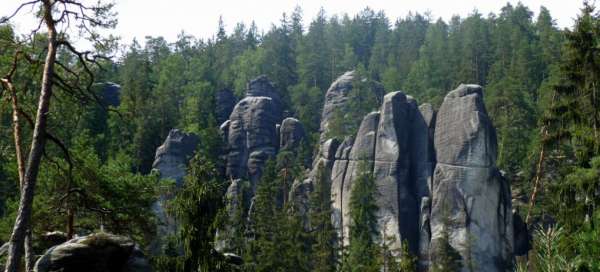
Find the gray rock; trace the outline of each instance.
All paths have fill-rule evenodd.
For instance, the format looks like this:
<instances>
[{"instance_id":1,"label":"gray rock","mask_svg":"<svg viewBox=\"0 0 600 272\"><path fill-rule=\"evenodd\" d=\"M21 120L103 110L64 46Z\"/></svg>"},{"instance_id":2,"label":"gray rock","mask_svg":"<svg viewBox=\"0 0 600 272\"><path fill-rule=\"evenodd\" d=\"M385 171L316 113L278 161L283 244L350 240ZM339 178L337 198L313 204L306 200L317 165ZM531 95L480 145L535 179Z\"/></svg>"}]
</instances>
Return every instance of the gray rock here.
<instances>
[{"instance_id":1,"label":"gray rock","mask_svg":"<svg viewBox=\"0 0 600 272\"><path fill-rule=\"evenodd\" d=\"M229 127L227 141L228 150L226 172L227 176L234 179L243 178L249 178L254 189L261 174L262 168L268 159L274 157L280 144L276 134L276 124L280 119L281 113L270 97L246 97L239 102L235 107L230 117Z\"/></svg>"},{"instance_id":2,"label":"gray rock","mask_svg":"<svg viewBox=\"0 0 600 272\"><path fill-rule=\"evenodd\" d=\"M299 147L302 141L305 137L305 132L304 128L302 124L298 119L292 118L287 118L282 121L281 126L279 131L280 141L280 150L293 150Z\"/></svg>"},{"instance_id":3,"label":"gray rock","mask_svg":"<svg viewBox=\"0 0 600 272\"><path fill-rule=\"evenodd\" d=\"M151 272L152 268L142 252L136 244L130 238L104 233L98 233L73 239L57 246L51 248L36 262L34 272L79 272L83 271L94 272L111 272L115 271L128 272Z\"/></svg>"},{"instance_id":4,"label":"gray rock","mask_svg":"<svg viewBox=\"0 0 600 272\"><path fill-rule=\"evenodd\" d=\"M180 188L183 184L183 180L187 171L187 165L194 153L199 143L198 137L192 134L187 134L177 129L172 129L162 145L157 149L153 168L159 172L161 179L170 179L175 181L176 188ZM157 232L155 240L153 240L150 246L150 250L152 254L161 254L166 242L167 237L176 233L177 229L177 223L174 218L167 215L165 204L174 197L173 192L166 190L161 190L161 193L157 201L153 204L152 209L157 219Z\"/></svg>"},{"instance_id":5,"label":"gray rock","mask_svg":"<svg viewBox=\"0 0 600 272\"><path fill-rule=\"evenodd\" d=\"M418 239L418 215L418 208L410 178L410 157L409 148L411 118L413 111L411 103L402 92L392 92L385 95L381 110L381 117L378 125L375 152L374 174L378 195L377 202L378 208L378 224L383 237L386 236L394 239L389 248L396 250L400 248L401 242L405 239L416 239L408 243L416 246Z\"/></svg>"},{"instance_id":6,"label":"gray rock","mask_svg":"<svg viewBox=\"0 0 600 272\"><path fill-rule=\"evenodd\" d=\"M229 117L236 103L236 98L230 88L225 88L217 91L215 99L215 104L216 110L215 116L218 123L222 123L229 119Z\"/></svg>"},{"instance_id":7,"label":"gray rock","mask_svg":"<svg viewBox=\"0 0 600 272\"><path fill-rule=\"evenodd\" d=\"M377 138L377 132L380 116L380 112L372 112L365 116L360 126L355 140L349 155L349 160L342 188L342 208L343 244L348 246L349 240L350 214L350 200L354 182L358 176L362 174L362 171L372 171L375 157L375 145Z\"/></svg>"},{"instance_id":8,"label":"gray rock","mask_svg":"<svg viewBox=\"0 0 600 272\"><path fill-rule=\"evenodd\" d=\"M441 106L436 121L435 146L437 150L437 162L441 163L477 167L490 167L495 166L497 154L497 147L496 132L488 116L482 99L483 95L482 88L477 85L467 85L461 84L457 89L449 92Z\"/></svg>"},{"instance_id":9,"label":"gray rock","mask_svg":"<svg viewBox=\"0 0 600 272\"><path fill-rule=\"evenodd\" d=\"M330 122L334 117L334 113L337 111L341 111L345 114L356 109L349 108L348 104L350 97L350 93L353 88L353 83L356 75L354 71L348 71L336 79L331 85L327 91L325 96L325 100L322 113L320 127L320 143L322 143L328 139ZM360 81L367 82L366 86L375 94L377 104L372 106L377 106L381 103L384 92L383 85L374 81L368 81L363 77Z\"/></svg>"},{"instance_id":10,"label":"gray rock","mask_svg":"<svg viewBox=\"0 0 600 272\"><path fill-rule=\"evenodd\" d=\"M344 241L343 224L344 226L343 217L344 212L343 209L343 204L344 182L347 172L350 152L354 142L354 137L347 137L337 149L335 153L335 161L333 164L331 172L331 190L332 212L332 223L338 234L338 238L340 241Z\"/></svg>"},{"instance_id":11,"label":"gray rock","mask_svg":"<svg viewBox=\"0 0 600 272\"><path fill-rule=\"evenodd\" d=\"M449 233L450 245L461 255L463 266L462 271L503 271L511 268L513 261L513 228L510 189L508 184L495 166L496 154L496 134L484 107L481 87L474 85L462 85L447 95L437 115L435 134L435 143L437 159L432 188L430 258L435 261L437 254L436 250L444 230Z\"/></svg>"},{"instance_id":12,"label":"gray rock","mask_svg":"<svg viewBox=\"0 0 600 272\"><path fill-rule=\"evenodd\" d=\"M429 197L421 197L420 214L419 227L420 231L419 242L419 248L418 261L419 271L427 271L430 264L429 255L429 243L431 239L430 221L431 205L431 201Z\"/></svg>"},{"instance_id":13,"label":"gray rock","mask_svg":"<svg viewBox=\"0 0 600 272\"><path fill-rule=\"evenodd\" d=\"M329 132L329 124L336 110L345 110L347 102L349 98L348 95L352 88L352 82L354 79L354 71L348 71L336 79L331 85L327 91L325 96L325 100L322 113L320 127L320 143L327 141L327 136Z\"/></svg>"},{"instance_id":14,"label":"gray rock","mask_svg":"<svg viewBox=\"0 0 600 272\"><path fill-rule=\"evenodd\" d=\"M159 171L160 177L164 179L166 178L175 180L178 187L182 185L184 176L186 175L187 164L194 153L199 142L199 138L195 135L185 133L177 129L172 129L169 133L163 144L157 149L153 166L153 168Z\"/></svg>"}]
</instances>

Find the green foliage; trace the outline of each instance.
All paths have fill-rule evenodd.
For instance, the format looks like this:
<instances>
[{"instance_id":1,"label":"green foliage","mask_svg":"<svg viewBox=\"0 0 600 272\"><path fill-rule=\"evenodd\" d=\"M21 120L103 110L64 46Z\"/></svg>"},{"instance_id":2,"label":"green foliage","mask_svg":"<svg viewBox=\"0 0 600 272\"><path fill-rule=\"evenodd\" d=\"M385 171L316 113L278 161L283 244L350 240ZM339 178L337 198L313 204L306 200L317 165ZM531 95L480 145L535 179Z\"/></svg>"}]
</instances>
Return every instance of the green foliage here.
<instances>
[{"instance_id":1,"label":"green foliage","mask_svg":"<svg viewBox=\"0 0 600 272\"><path fill-rule=\"evenodd\" d=\"M249 271L286 271L293 268L297 271L309 271L308 251L305 243L306 239L300 219L293 214L287 214L287 206L282 202L284 192L282 187L282 178L279 176L275 161L270 160L265 167L262 177L257 187L250 213L252 220L250 227L253 237L247 244L245 255L245 269Z\"/></svg>"},{"instance_id":2,"label":"green foliage","mask_svg":"<svg viewBox=\"0 0 600 272\"><path fill-rule=\"evenodd\" d=\"M214 162L204 154L199 153L191 160L189 171L183 186L169 205L169 212L173 213L180 225L177 242L183 246L183 256L177 256L158 260L158 266L171 271L231 271L223 256L214 250L215 233L218 227L218 218L224 206L224 196L227 186L220 175Z\"/></svg>"},{"instance_id":3,"label":"green foliage","mask_svg":"<svg viewBox=\"0 0 600 272\"><path fill-rule=\"evenodd\" d=\"M337 271L339 255L338 254L339 250L337 233L332 224L331 218L332 210L331 187L327 177L328 173L322 161L317 167L317 173L314 184L314 188L310 196L310 209L309 218L311 234L314 241L311 248L312 254L311 259L313 264L312 271L327 272Z\"/></svg>"},{"instance_id":4,"label":"green foliage","mask_svg":"<svg viewBox=\"0 0 600 272\"><path fill-rule=\"evenodd\" d=\"M342 271L379 271L382 265L379 260L381 255L379 231L377 223L377 212L378 208L376 204L377 193L374 178L371 170L368 169L368 162L362 160L359 165L359 174L354 182L350 199L350 217L349 246L345 250L345 256L342 263Z\"/></svg>"}]
</instances>

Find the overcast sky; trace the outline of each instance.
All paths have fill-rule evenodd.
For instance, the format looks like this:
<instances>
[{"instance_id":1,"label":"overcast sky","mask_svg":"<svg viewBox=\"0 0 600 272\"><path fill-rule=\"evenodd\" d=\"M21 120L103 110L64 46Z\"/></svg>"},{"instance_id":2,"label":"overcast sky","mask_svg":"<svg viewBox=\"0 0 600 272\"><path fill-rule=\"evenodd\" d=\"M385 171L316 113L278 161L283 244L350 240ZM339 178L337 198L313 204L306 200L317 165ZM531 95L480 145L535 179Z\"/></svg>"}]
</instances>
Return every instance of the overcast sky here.
<instances>
[{"instance_id":1,"label":"overcast sky","mask_svg":"<svg viewBox=\"0 0 600 272\"><path fill-rule=\"evenodd\" d=\"M363 1L345 0L242 0L115 0L119 23L115 31L117 35L121 36L124 43L129 43L134 37L141 41L147 36L163 36L169 41L173 41L182 30L199 38L210 38L216 33L219 16L223 16L228 32L232 30L236 23L241 21L249 24L254 20L260 30L268 30L272 23L278 23L283 12L290 13L297 5L302 8L304 15L304 23L306 26L322 6L329 15L346 13L353 15L368 6L375 10L383 10L393 23L396 18L406 16L409 11L416 12L431 12L434 18L441 17L447 21L454 15L466 16L475 9L485 15L491 12L498 13L501 7L509 2L516 6L517 0L390 0L367 0ZM583 0L521 0L527 6L537 15L541 4L549 9L559 27L570 27L579 11L582 5ZM24 0L0 0L0 17L11 13ZM31 27L31 22L23 19L33 17L28 10L21 13L17 20L13 22L20 32Z\"/></svg>"}]
</instances>

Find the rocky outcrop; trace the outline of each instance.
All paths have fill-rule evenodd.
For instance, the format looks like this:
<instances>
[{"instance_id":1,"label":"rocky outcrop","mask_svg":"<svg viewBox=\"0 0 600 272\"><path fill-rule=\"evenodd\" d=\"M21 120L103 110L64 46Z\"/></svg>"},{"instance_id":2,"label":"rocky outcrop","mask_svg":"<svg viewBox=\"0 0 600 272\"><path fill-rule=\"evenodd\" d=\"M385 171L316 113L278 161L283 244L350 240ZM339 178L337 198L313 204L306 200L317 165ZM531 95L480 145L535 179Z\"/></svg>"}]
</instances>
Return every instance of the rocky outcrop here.
<instances>
[{"instance_id":1,"label":"rocky outcrop","mask_svg":"<svg viewBox=\"0 0 600 272\"><path fill-rule=\"evenodd\" d=\"M228 120L231 113L236 103L236 98L230 88L226 88L218 91L215 96L215 111L216 111L215 115L218 125Z\"/></svg>"},{"instance_id":2,"label":"rocky outcrop","mask_svg":"<svg viewBox=\"0 0 600 272\"><path fill-rule=\"evenodd\" d=\"M163 144L157 149L154 162L152 167L159 172L160 179L172 179L175 183L175 188L182 187L187 170L187 165L194 153L199 143L199 138L195 135L185 133L177 129L172 129ZM166 243L168 236L176 233L177 229L177 224L174 219L167 215L165 204L173 197L174 192L167 190L161 190L158 200L153 204L152 209L157 219L157 231L155 240L151 244L150 249L153 254L161 254L163 250L162 248Z\"/></svg>"},{"instance_id":3,"label":"rocky outcrop","mask_svg":"<svg viewBox=\"0 0 600 272\"><path fill-rule=\"evenodd\" d=\"M185 175L186 174L187 164L193 155L199 142L199 138L195 135L186 133L178 129L172 129L169 133L163 144L157 149L153 165L153 169L158 170L159 174L162 179L171 179L175 181L177 186L181 186Z\"/></svg>"},{"instance_id":4,"label":"rocky outcrop","mask_svg":"<svg viewBox=\"0 0 600 272\"><path fill-rule=\"evenodd\" d=\"M87 236L76 238L51 248L36 262L34 272L79 272L83 271L94 272L111 272L115 271L126 272L151 272L152 268L142 252L136 244L130 238L104 233L98 233Z\"/></svg>"},{"instance_id":5,"label":"rocky outcrop","mask_svg":"<svg viewBox=\"0 0 600 272\"><path fill-rule=\"evenodd\" d=\"M304 128L302 124L298 119L294 118L287 118L282 121L279 131L280 145L280 150L293 150L299 147L302 140L306 137Z\"/></svg>"},{"instance_id":6,"label":"rocky outcrop","mask_svg":"<svg viewBox=\"0 0 600 272\"><path fill-rule=\"evenodd\" d=\"M504 271L512 266L513 228L510 190L508 184L495 165L497 152L496 133L484 107L482 88L476 85L461 85L446 96L437 115L435 134L435 143L437 163L435 168L432 189L432 199L430 219L431 237L430 255L431 261L435 262L438 255L439 243L444 243L443 232L449 234L449 245L462 256L463 271Z\"/></svg>"},{"instance_id":7,"label":"rocky outcrop","mask_svg":"<svg viewBox=\"0 0 600 272\"><path fill-rule=\"evenodd\" d=\"M350 222L349 209L354 182L358 175L365 171L372 173L377 187L378 225L381 236L392 249L399 249L402 242L406 241L410 250L416 254L419 248L420 225L419 220L421 197L428 197L428 186L433 166L433 160L430 155L431 139L429 132L429 121L423 115L417 106L415 100L401 92L391 92L384 97L380 111L368 114L364 119L355 137L349 137L338 148L332 170L332 203L333 209L332 220L343 243L347 245Z\"/></svg>"},{"instance_id":8,"label":"rocky outcrop","mask_svg":"<svg viewBox=\"0 0 600 272\"><path fill-rule=\"evenodd\" d=\"M371 112L362 121L353 145L348 157L348 161L345 178L344 179L341 190L342 201L341 205L343 234L342 239L344 245L349 245L349 231L351 222L350 217L350 202L354 181L365 171L370 171L373 167L375 155L375 147L377 132L377 127L379 122L380 116L379 112Z\"/></svg>"},{"instance_id":9,"label":"rocky outcrop","mask_svg":"<svg viewBox=\"0 0 600 272\"><path fill-rule=\"evenodd\" d=\"M279 144L279 140L276 136L276 125L281 119L281 114L275 102L269 97L259 96L261 97L247 97L241 100L235 107L230 117L230 121L227 140L229 153L227 159L226 175L234 179L243 178L248 178L251 182L254 189L261 174L262 168L268 159L274 157L278 149Z\"/></svg>"},{"instance_id":10,"label":"rocky outcrop","mask_svg":"<svg viewBox=\"0 0 600 272\"><path fill-rule=\"evenodd\" d=\"M331 85L327 91L325 96L325 100L321 117L320 130L320 143L326 142L329 131L329 126L336 110L346 110L346 105L349 98L349 94L352 89L352 82L354 79L355 71L348 71L336 79Z\"/></svg>"},{"instance_id":11,"label":"rocky outcrop","mask_svg":"<svg viewBox=\"0 0 600 272\"><path fill-rule=\"evenodd\" d=\"M347 71L336 79L329 88L326 93L321 117L320 130L320 145L329 138L330 130L330 123L334 118L336 111L340 111L344 115L356 109L351 109L348 104L348 103L351 98L351 92L354 88L353 83L356 79L356 73L353 71ZM373 92L377 102L375 103L380 103L384 93L383 87L380 83L363 78L360 78L361 81L366 82L365 86L369 88L368 92Z\"/></svg>"},{"instance_id":12,"label":"rocky outcrop","mask_svg":"<svg viewBox=\"0 0 600 272\"><path fill-rule=\"evenodd\" d=\"M227 210L231 220L241 212L247 220L251 220L250 215L252 199L261 176L263 168L269 159L273 159L282 150L290 151L296 154L298 148L306 136L303 126L300 121L294 118L283 119L282 102L279 93L265 75L258 77L247 84L246 96L235 105L227 121L223 122L220 128L221 134L226 144L226 154L224 158L226 162L226 177L233 181L226 194ZM226 252L232 249L231 241L227 239L236 231L235 227L227 226L219 231L216 244L219 251ZM311 189L301 182L293 183L289 198L301 199L299 208L307 209L307 193ZM246 191L242 185L245 180L249 181L249 187Z\"/></svg>"}]
</instances>

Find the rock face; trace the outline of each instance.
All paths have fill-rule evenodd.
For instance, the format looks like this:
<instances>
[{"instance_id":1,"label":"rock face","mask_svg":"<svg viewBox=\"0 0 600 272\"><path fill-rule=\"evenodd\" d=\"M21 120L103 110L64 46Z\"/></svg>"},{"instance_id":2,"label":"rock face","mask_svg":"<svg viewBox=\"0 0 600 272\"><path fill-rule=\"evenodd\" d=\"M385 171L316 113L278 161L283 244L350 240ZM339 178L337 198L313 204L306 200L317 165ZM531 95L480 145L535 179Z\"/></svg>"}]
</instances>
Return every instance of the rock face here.
<instances>
[{"instance_id":1,"label":"rock face","mask_svg":"<svg viewBox=\"0 0 600 272\"><path fill-rule=\"evenodd\" d=\"M303 126L300 121L294 118L283 119L282 102L278 92L265 75L258 77L247 84L246 96L234 106L229 118L220 127L221 134L226 144L226 154L224 158L226 162L226 176L233 181L228 189L226 197L228 213L231 219L242 207L245 214L250 209L251 201L261 176L263 168L268 160L274 158L280 150L295 152L306 136ZM226 237L231 237L231 233L235 231L235 227L227 226L219 232L216 243L218 251L225 252L231 249L231 244ZM302 195L310 189L300 182L294 184L289 197L296 197L293 192ZM242 190L243 180L248 180L250 184L249 192ZM240 203L240 199L244 199L247 203ZM248 221L250 216L246 214Z\"/></svg>"},{"instance_id":2,"label":"rock face","mask_svg":"<svg viewBox=\"0 0 600 272\"><path fill-rule=\"evenodd\" d=\"M216 94L215 102L216 106L216 112L215 116L217 120L218 124L220 124L228 120L231 113L236 103L236 99L233 93L229 88L219 90Z\"/></svg>"},{"instance_id":3,"label":"rock face","mask_svg":"<svg viewBox=\"0 0 600 272\"><path fill-rule=\"evenodd\" d=\"M443 232L449 233L449 243L462 257L463 271L504 271L512 266L513 228L510 190L508 184L495 165L497 151L496 132L486 112L483 102L482 87L475 85L461 85L446 96L437 116L435 131L435 144L437 161L432 186L432 199L430 219L431 236L430 257L434 263L440 253L436 251L439 243L443 242Z\"/></svg>"},{"instance_id":4,"label":"rock face","mask_svg":"<svg viewBox=\"0 0 600 272\"><path fill-rule=\"evenodd\" d=\"M176 129L172 129L169 133L163 144L156 150L155 160L153 164L153 168L159 171L161 178L168 178L176 181L177 186L181 186L186 172L187 164L195 151L199 141L198 137L192 134L188 134Z\"/></svg>"},{"instance_id":5,"label":"rock face","mask_svg":"<svg viewBox=\"0 0 600 272\"><path fill-rule=\"evenodd\" d=\"M295 149L300 146L301 142L305 137L305 132L304 128L302 124L298 119L292 118L287 118L282 121L279 131L280 145L280 150L291 150Z\"/></svg>"},{"instance_id":6,"label":"rock face","mask_svg":"<svg viewBox=\"0 0 600 272\"><path fill-rule=\"evenodd\" d=\"M199 143L198 137L192 134L188 134L176 129L172 129L163 144L157 149L153 168L158 171L161 179L171 179L175 181L176 188L183 186L183 179L186 174L187 165L194 153ZM157 235L150 247L152 254L161 254L162 248L166 243L167 236L175 234L177 229L177 224L174 219L167 215L165 207L166 202L173 197L173 192L163 191L156 202L153 204L152 209L157 218Z\"/></svg>"},{"instance_id":7,"label":"rock face","mask_svg":"<svg viewBox=\"0 0 600 272\"><path fill-rule=\"evenodd\" d=\"M329 131L329 124L336 110L345 110L347 102L349 98L348 95L352 88L352 82L354 78L355 71L348 71L339 77L335 80L327 91L325 96L325 100L322 113L320 127L320 131L321 135L320 142L322 143L327 140L326 138Z\"/></svg>"},{"instance_id":8,"label":"rock face","mask_svg":"<svg viewBox=\"0 0 600 272\"><path fill-rule=\"evenodd\" d=\"M261 174L262 168L268 159L274 157L278 149L279 143L276 131L276 124L281 120L281 114L272 98L260 96L262 97L247 97L241 100L235 107L231 115L227 140L229 153L227 159L226 175L234 179L241 178L249 178L254 189Z\"/></svg>"},{"instance_id":9,"label":"rock face","mask_svg":"<svg viewBox=\"0 0 600 272\"><path fill-rule=\"evenodd\" d=\"M348 237L350 222L349 209L353 186L356 178L364 171L372 172L377 187L378 225L381 236L394 241L389 245L393 249L399 249L402 241L406 241L410 250L414 253L418 252L420 231L419 218L421 197L429 197L429 184L433 167L433 160L430 155L431 141L428 120L426 120L413 99L400 92L391 92L384 97L380 111L368 114L364 119L355 137L349 137L338 148L332 170L332 202L333 209L332 220L344 245L349 244Z\"/></svg>"},{"instance_id":10,"label":"rock face","mask_svg":"<svg viewBox=\"0 0 600 272\"><path fill-rule=\"evenodd\" d=\"M126 272L149 272L153 270L141 250L136 245L132 240L126 237L103 233L98 233L91 235L73 239L57 246L51 248L36 262L34 272L79 272L83 271L94 272L111 272L115 271Z\"/></svg>"}]
</instances>

